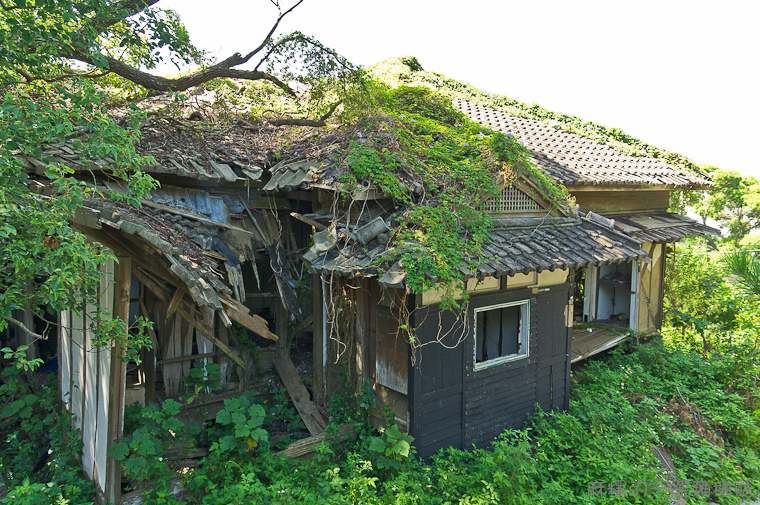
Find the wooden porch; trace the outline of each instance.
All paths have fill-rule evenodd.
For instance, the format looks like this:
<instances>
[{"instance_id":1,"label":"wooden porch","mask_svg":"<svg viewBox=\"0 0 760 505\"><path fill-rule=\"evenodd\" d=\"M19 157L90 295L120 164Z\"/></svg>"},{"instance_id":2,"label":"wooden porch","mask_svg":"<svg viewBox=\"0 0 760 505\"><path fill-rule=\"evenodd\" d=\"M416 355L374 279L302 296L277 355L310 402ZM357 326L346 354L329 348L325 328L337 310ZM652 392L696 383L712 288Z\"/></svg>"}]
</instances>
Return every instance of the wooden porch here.
<instances>
[{"instance_id":1,"label":"wooden porch","mask_svg":"<svg viewBox=\"0 0 760 505\"><path fill-rule=\"evenodd\" d=\"M599 327L585 327L573 329L571 356L571 364L588 358L594 355L617 346L628 338L628 334L625 329L618 327L602 325L596 325Z\"/></svg>"}]
</instances>

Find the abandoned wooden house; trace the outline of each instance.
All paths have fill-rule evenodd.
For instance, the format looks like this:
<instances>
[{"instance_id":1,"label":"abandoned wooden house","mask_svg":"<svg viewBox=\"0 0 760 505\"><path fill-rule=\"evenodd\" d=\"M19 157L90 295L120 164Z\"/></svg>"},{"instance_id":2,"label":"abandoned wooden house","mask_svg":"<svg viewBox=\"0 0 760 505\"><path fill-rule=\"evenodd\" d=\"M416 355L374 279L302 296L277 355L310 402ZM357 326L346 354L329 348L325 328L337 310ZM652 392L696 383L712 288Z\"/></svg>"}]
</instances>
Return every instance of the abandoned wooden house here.
<instances>
[{"instance_id":1,"label":"abandoned wooden house","mask_svg":"<svg viewBox=\"0 0 760 505\"><path fill-rule=\"evenodd\" d=\"M616 230L636 239L649 254L643 261L627 261L616 265L590 266L574 270L572 282L576 285L574 318L576 322L597 321L642 333L658 331L662 327L665 265L668 246L687 236L700 235L720 235L720 231L681 215L669 211L672 191L708 190L712 185L701 176L677 170L661 159L631 155L577 134L561 130L541 121L513 116L504 112L463 100L456 100L454 105L474 121L499 131L516 135L530 151L535 164L563 184L574 197L581 212L596 215ZM576 354L573 361L584 358L583 354Z\"/></svg>"},{"instance_id":2,"label":"abandoned wooden house","mask_svg":"<svg viewBox=\"0 0 760 505\"><path fill-rule=\"evenodd\" d=\"M537 403L545 410L568 407L573 321L608 320L640 332L658 329L662 318L662 286L666 244L692 234L716 232L693 221L667 212L670 190L706 189L709 182L653 159L634 157L576 135L460 100L454 104L478 123L518 137L529 149L537 166L569 188L581 210L559 207L546 200L528 175L506 183L498 196L479 204L492 216L491 240L483 246L482 262L461 265L470 301L459 311L441 309L442 289L415 293L405 283L406 272L399 261L383 272L376 265L391 249L398 205L377 187L344 185L345 159L337 154L347 143L345 133L327 131L319 143L307 127L284 147L277 145L277 130L237 123L204 135L203 127L178 119L153 118L142 127L141 152L157 160L145 170L162 184L138 209L95 195L72 217L76 227L119 258L104 266L101 298L114 316L131 323L141 316L153 322L152 346L134 371L119 359L123 349L92 348L91 308L60 314L59 347L61 397L76 417L84 442L83 466L108 501L118 503L121 484L120 464L106 453L122 436L124 405L178 397L194 359L221 364L224 396L245 389L258 369L276 365L312 436L324 429L323 408L342 383L358 389L367 380L373 385L381 409L391 410L399 426L414 436L418 454L426 458L441 448L484 445L506 429L520 426ZM107 167L84 163L70 144L51 145L46 153L77 171L105 193L123 191L107 178ZM310 347L307 359L293 365L288 356L295 334ZM20 154L30 171L44 172L45 164ZM255 342L256 352L242 344L245 339Z\"/></svg>"}]
</instances>

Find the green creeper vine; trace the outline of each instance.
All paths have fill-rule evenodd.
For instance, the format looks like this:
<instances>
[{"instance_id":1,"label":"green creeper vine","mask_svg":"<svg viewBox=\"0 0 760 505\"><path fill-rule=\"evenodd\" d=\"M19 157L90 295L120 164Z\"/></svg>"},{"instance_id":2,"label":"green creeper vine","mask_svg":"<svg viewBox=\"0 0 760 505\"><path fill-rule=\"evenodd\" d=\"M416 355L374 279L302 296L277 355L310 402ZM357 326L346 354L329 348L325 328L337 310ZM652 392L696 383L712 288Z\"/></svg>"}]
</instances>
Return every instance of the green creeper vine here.
<instances>
[{"instance_id":1,"label":"green creeper vine","mask_svg":"<svg viewBox=\"0 0 760 505\"><path fill-rule=\"evenodd\" d=\"M375 81L372 98L376 101L373 115L362 115L353 126L352 135L343 160L348 171L342 181L350 189L370 184L393 198L399 211L393 217L393 253L387 257L392 261L399 261L405 272L407 286L417 293L436 287L444 286L443 308L462 308L456 297L467 279L461 268L467 264L472 269L488 259L482 256L482 247L489 239L490 215L478 207L482 202L497 195L501 188L521 175L534 181L544 197L558 207L567 206L567 191L534 167L529 159L527 149L513 136L493 131L469 120L452 106L449 98L424 87L402 86L391 90Z\"/></svg>"},{"instance_id":2,"label":"green creeper vine","mask_svg":"<svg viewBox=\"0 0 760 505\"><path fill-rule=\"evenodd\" d=\"M370 74L390 85L412 85L428 87L450 98L461 98L478 102L483 105L504 110L513 116L542 121L550 124L555 128L580 135L610 146L620 151L633 155L661 159L674 166L707 179L703 169L684 155L656 147L622 131L618 128L608 127L584 120L576 116L550 111L536 104L525 103L505 96L480 90L469 84L432 72L423 70L416 58L392 58L380 63L369 69ZM675 207L680 208L698 197L695 192L673 193Z\"/></svg>"}]
</instances>

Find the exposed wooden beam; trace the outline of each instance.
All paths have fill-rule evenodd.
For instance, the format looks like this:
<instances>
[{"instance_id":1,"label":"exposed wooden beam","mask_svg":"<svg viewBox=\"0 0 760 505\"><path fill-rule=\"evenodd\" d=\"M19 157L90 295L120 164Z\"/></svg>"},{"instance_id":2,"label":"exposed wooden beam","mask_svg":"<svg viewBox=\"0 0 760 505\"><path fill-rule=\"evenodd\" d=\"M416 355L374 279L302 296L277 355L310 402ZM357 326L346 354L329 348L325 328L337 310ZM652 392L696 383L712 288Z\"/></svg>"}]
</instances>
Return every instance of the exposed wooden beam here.
<instances>
[{"instance_id":1,"label":"exposed wooden beam","mask_svg":"<svg viewBox=\"0 0 760 505\"><path fill-rule=\"evenodd\" d=\"M185 319L197 330L201 333L232 359L237 364L245 370L245 364L243 360L226 345L214 336L212 330L206 327L194 318L193 314L186 311L183 307L179 307L176 312L178 314Z\"/></svg>"},{"instance_id":2,"label":"exposed wooden beam","mask_svg":"<svg viewBox=\"0 0 760 505\"><path fill-rule=\"evenodd\" d=\"M279 337L270 331L266 320L255 314L250 314L248 308L244 305L231 298L227 295L219 295L219 298L223 305L224 310L228 317L237 322L262 337L270 340L277 341Z\"/></svg>"},{"instance_id":3,"label":"exposed wooden beam","mask_svg":"<svg viewBox=\"0 0 760 505\"><path fill-rule=\"evenodd\" d=\"M321 434L324 430L327 424L322 416L317 409L315 404L310 399L310 395L303 384L297 371L289 356L278 356L274 361L274 365L293 402L303 421L312 436Z\"/></svg>"},{"instance_id":4,"label":"exposed wooden beam","mask_svg":"<svg viewBox=\"0 0 760 505\"><path fill-rule=\"evenodd\" d=\"M311 218L307 217L295 212L291 212L290 215L295 218L307 224L312 226L319 231L327 230L327 226Z\"/></svg>"}]
</instances>

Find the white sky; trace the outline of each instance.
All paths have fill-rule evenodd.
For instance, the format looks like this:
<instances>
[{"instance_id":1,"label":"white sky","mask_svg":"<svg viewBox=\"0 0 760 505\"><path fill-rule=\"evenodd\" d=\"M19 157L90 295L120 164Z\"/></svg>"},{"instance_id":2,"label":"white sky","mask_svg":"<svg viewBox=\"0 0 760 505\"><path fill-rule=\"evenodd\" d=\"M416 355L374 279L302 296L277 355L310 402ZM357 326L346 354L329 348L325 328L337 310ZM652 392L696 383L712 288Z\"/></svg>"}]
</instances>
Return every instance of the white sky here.
<instances>
[{"instance_id":1,"label":"white sky","mask_svg":"<svg viewBox=\"0 0 760 505\"><path fill-rule=\"evenodd\" d=\"M760 1L647 0L631 1L593 0L450 1L412 0L349 1L345 0L307 0L284 20L278 32L300 31L337 50L355 64L370 65L394 56L416 56L425 69L470 83L479 88L620 129L651 144L685 154L698 164L710 164L760 178L760 162L753 148L760 139L760 28ZM246 53L258 45L276 17L276 9L266 0L162 0L157 6L178 11L196 45L222 59L235 52Z\"/></svg>"}]
</instances>

